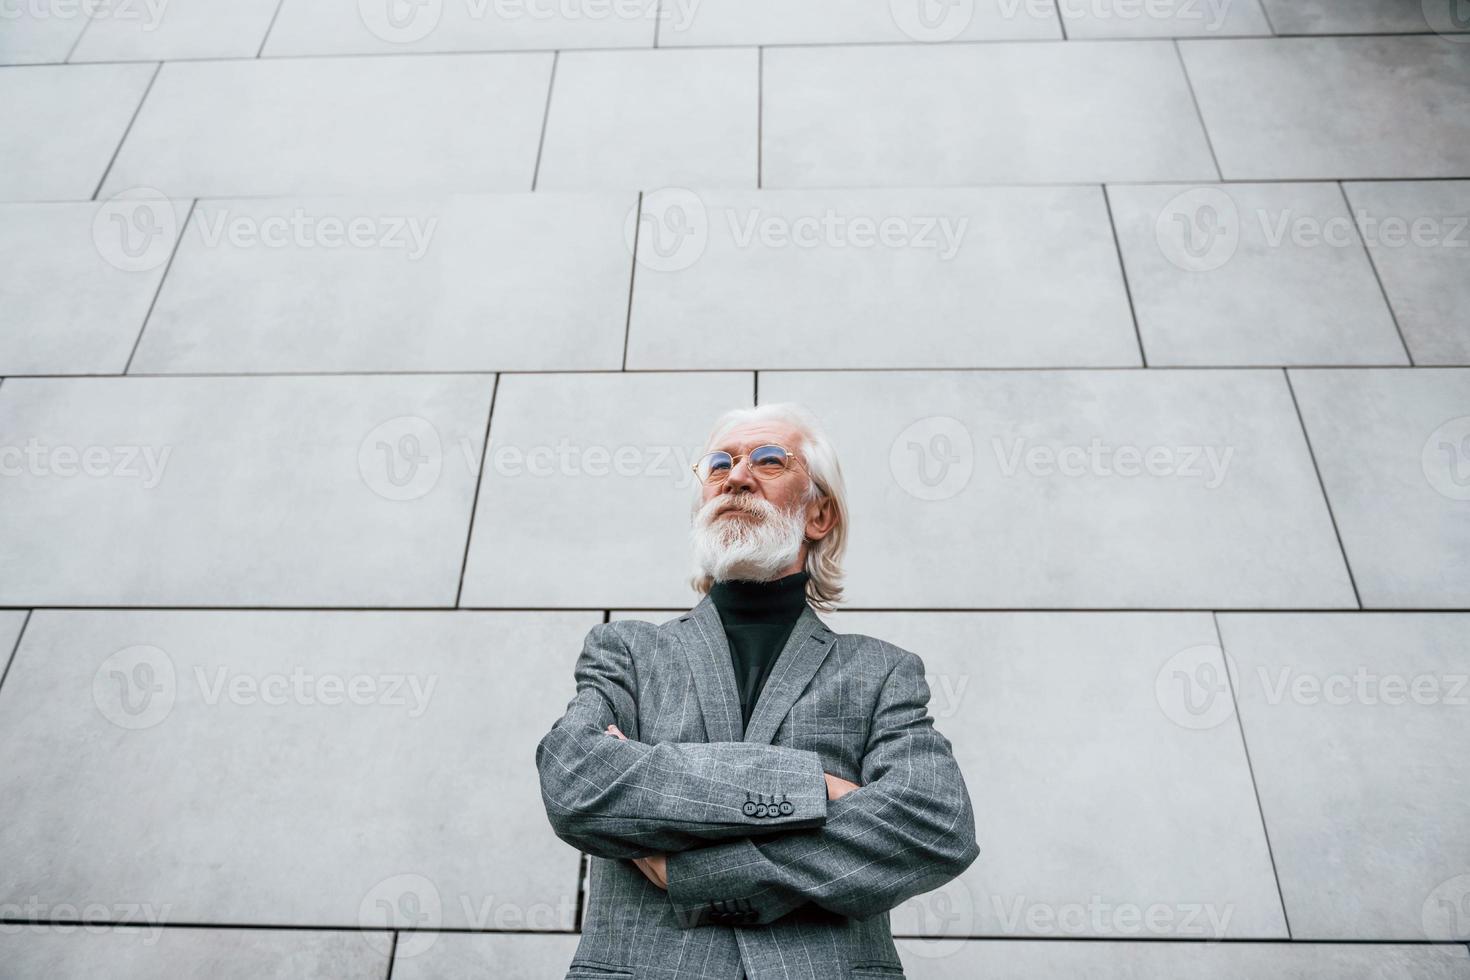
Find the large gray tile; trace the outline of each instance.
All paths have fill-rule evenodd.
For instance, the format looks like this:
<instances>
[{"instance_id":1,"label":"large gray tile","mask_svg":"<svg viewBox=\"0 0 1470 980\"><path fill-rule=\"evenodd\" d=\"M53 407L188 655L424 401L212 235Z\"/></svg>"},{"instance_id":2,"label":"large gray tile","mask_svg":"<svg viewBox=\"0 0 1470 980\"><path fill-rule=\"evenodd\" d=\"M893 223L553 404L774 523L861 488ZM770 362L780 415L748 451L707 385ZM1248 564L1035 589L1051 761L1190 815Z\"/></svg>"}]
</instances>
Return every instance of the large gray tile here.
<instances>
[{"instance_id":1,"label":"large gray tile","mask_svg":"<svg viewBox=\"0 0 1470 980\"><path fill-rule=\"evenodd\" d=\"M1365 608L1463 608L1470 593L1470 369L1292 371L1291 378L1341 538Z\"/></svg>"},{"instance_id":2,"label":"large gray tile","mask_svg":"<svg viewBox=\"0 0 1470 980\"><path fill-rule=\"evenodd\" d=\"M692 557L689 542L691 508L698 491L690 468L716 418L728 409L752 405L753 379L749 373L610 373L510 375L500 378L463 588L462 606L664 606L689 608L699 597L691 587Z\"/></svg>"},{"instance_id":3,"label":"large gray tile","mask_svg":"<svg viewBox=\"0 0 1470 980\"><path fill-rule=\"evenodd\" d=\"M982 976L992 980L1142 980L1237 980L1268 977L1274 980L1463 980L1470 975L1470 957L1462 946L1276 943L1207 943L1133 942L1127 943L991 941L937 941L899 940L897 944L907 972L915 980L967 980Z\"/></svg>"},{"instance_id":4,"label":"large gray tile","mask_svg":"<svg viewBox=\"0 0 1470 980\"><path fill-rule=\"evenodd\" d=\"M764 186L945 185L983 183L1057 183L1123 180L1212 180L1217 175L1176 52L1170 42L1010 43L943 46L872 46L772 49L764 55L763 134Z\"/></svg>"},{"instance_id":5,"label":"large gray tile","mask_svg":"<svg viewBox=\"0 0 1470 980\"><path fill-rule=\"evenodd\" d=\"M619 369L622 364L631 258L623 235L636 195L537 195L460 195L437 198L338 198L202 201L197 206L131 368L132 372L227 372Z\"/></svg>"},{"instance_id":6,"label":"large gray tile","mask_svg":"<svg viewBox=\"0 0 1470 980\"><path fill-rule=\"evenodd\" d=\"M927 7L924 0L810 0L797 4L775 0L686 0L668 13L659 33L659 46L700 45L749 45L1006 40L1061 39L1059 17L1051 1L982 0Z\"/></svg>"},{"instance_id":7,"label":"large gray tile","mask_svg":"<svg viewBox=\"0 0 1470 980\"><path fill-rule=\"evenodd\" d=\"M1139 365L1139 352L1103 194L1097 187L852 191L668 191L644 195L627 364L641 368L773 368Z\"/></svg>"},{"instance_id":8,"label":"large gray tile","mask_svg":"<svg viewBox=\"0 0 1470 980\"><path fill-rule=\"evenodd\" d=\"M1113 38L1269 36L1272 28L1256 0L1155 0L1145 3L1127 0L1061 0L1059 7L1066 25L1067 36L1072 39Z\"/></svg>"},{"instance_id":9,"label":"large gray tile","mask_svg":"<svg viewBox=\"0 0 1470 980\"><path fill-rule=\"evenodd\" d=\"M18 4L8 9L8 16L0 16L0 65L63 63L87 24L87 12L81 2L70 6L55 4Z\"/></svg>"},{"instance_id":10,"label":"large gray tile","mask_svg":"<svg viewBox=\"0 0 1470 980\"><path fill-rule=\"evenodd\" d=\"M636 189L669 185L756 187L759 108L758 53L754 48L669 51L570 52L559 55L537 182L539 189Z\"/></svg>"},{"instance_id":11,"label":"large gray tile","mask_svg":"<svg viewBox=\"0 0 1470 980\"><path fill-rule=\"evenodd\" d=\"M188 210L188 202L170 202L156 197L104 202L0 205L0 308L5 309L5 328L0 331L0 375L121 373L135 344Z\"/></svg>"},{"instance_id":12,"label":"large gray tile","mask_svg":"<svg viewBox=\"0 0 1470 980\"><path fill-rule=\"evenodd\" d=\"M1178 42L1224 177L1230 180L1277 179L1457 177L1470 173L1470 61L1466 48L1438 37L1362 37Z\"/></svg>"},{"instance_id":13,"label":"large gray tile","mask_svg":"<svg viewBox=\"0 0 1470 980\"><path fill-rule=\"evenodd\" d=\"M277 0L113 0L92 19L69 59L75 62L234 58L255 58L278 6Z\"/></svg>"},{"instance_id":14,"label":"large gray tile","mask_svg":"<svg viewBox=\"0 0 1470 980\"><path fill-rule=\"evenodd\" d=\"M599 613L496 613L37 611L0 696L0 791L11 804L0 827L0 903L34 900L49 911L66 903L145 904L176 922L569 931L574 923L579 859L549 830L531 757L538 738L562 712L571 693L570 668ZM408 956L433 943L433 936L403 935L398 946Z\"/></svg>"},{"instance_id":15,"label":"large gray tile","mask_svg":"<svg viewBox=\"0 0 1470 980\"><path fill-rule=\"evenodd\" d=\"M0 199L26 201L91 200L153 76L156 65L130 65L0 67Z\"/></svg>"},{"instance_id":16,"label":"large gray tile","mask_svg":"<svg viewBox=\"0 0 1470 980\"><path fill-rule=\"evenodd\" d=\"M18 980L90 980L103 976L117 980L154 980L163 976L180 980L381 980L386 974L388 935L350 932L202 929L189 928L84 930L76 927L0 930L0 957L6 962L6 976Z\"/></svg>"},{"instance_id":17,"label":"large gray tile","mask_svg":"<svg viewBox=\"0 0 1470 980\"><path fill-rule=\"evenodd\" d=\"M1279 373L1262 371L1082 371L761 373L760 402L803 401L822 419L842 460L852 520L848 554L849 601L858 606L941 608L1087 608L1352 607L1353 594L1285 381Z\"/></svg>"},{"instance_id":18,"label":"large gray tile","mask_svg":"<svg viewBox=\"0 0 1470 980\"><path fill-rule=\"evenodd\" d=\"M319 605L386 606L453 605L493 384L492 377L438 375L361 377L8 379L0 389L0 446L15 447L0 485L0 603L17 605Z\"/></svg>"},{"instance_id":19,"label":"large gray tile","mask_svg":"<svg viewBox=\"0 0 1470 980\"><path fill-rule=\"evenodd\" d=\"M1470 886L1470 761L1463 749L1470 712L1470 660L1464 652L1470 614L1344 614L1221 615L1219 626L1236 674L1234 686L1293 936L1298 939L1470 940L1470 921L1463 915Z\"/></svg>"},{"instance_id":20,"label":"large gray tile","mask_svg":"<svg viewBox=\"0 0 1470 980\"><path fill-rule=\"evenodd\" d=\"M1344 186L1399 324L1416 364L1470 364L1470 181L1429 181L1421 182L1353 183Z\"/></svg>"},{"instance_id":21,"label":"large gray tile","mask_svg":"<svg viewBox=\"0 0 1470 980\"><path fill-rule=\"evenodd\" d=\"M374 193L402 189L423 193L530 189L552 60L549 54L505 54L181 62L165 64L110 173L104 194L141 184L171 195L204 197Z\"/></svg>"},{"instance_id":22,"label":"large gray tile","mask_svg":"<svg viewBox=\"0 0 1470 980\"><path fill-rule=\"evenodd\" d=\"M481 980L490 976L500 980L541 980L564 975L572 959L580 937L576 935L493 935L445 934L436 938L432 945L415 955L395 957L393 975L396 980Z\"/></svg>"},{"instance_id":23,"label":"large gray tile","mask_svg":"<svg viewBox=\"0 0 1470 980\"><path fill-rule=\"evenodd\" d=\"M1319 0L1262 0L1277 34L1360 34L1415 33L1430 31L1455 32L1470 30L1462 14L1458 19L1452 15L1457 9L1455 3L1447 0Z\"/></svg>"},{"instance_id":24,"label":"large gray tile","mask_svg":"<svg viewBox=\"0 0 1470 980\"><path fill-rule=\"evenodd\" d=\"M1336 183L1313 184L1143 185L1110 187L1108 191L1143 345L1151 365L1408 364L1407 356L1346 203Z\"/></svg>"},{"instance_id":25,"label":"large gray tile","mask_svg":"<svg viewBox=\"0 0 1470 980\"><path fill-rule=\"evenodd\" d=\"M1233 718L1213 726L1193 725L1188 691L1169 680L1170 665L1224 671L1217 638L1209 613L910 613L840 613L827 617L835 630L878 636L924 657L934 725L950 739L975 803L980 857L960 878L893 911L894 933L954 938L981 935L1122 939L1286 938L1287 932L1241 737ZM1152 906L1163 910L1151 918L1139 914Z\"/></svg>"},{"instance_id":26,"label":"large gray tile","mask_svg":"<svg viewBox=\"0 0 1470 980\"><path fill-rule=\"evenodd\" d=\"M264 52L265 56L331 54L575 49L580 48L652 47L658 14L658 0L622 0L616 3L520 2L501 0L451 0L396 8L387 0L284 0ZM665 18L678 18L683 8L700 0L671 0Z\"/></svg>"}]
</instances>

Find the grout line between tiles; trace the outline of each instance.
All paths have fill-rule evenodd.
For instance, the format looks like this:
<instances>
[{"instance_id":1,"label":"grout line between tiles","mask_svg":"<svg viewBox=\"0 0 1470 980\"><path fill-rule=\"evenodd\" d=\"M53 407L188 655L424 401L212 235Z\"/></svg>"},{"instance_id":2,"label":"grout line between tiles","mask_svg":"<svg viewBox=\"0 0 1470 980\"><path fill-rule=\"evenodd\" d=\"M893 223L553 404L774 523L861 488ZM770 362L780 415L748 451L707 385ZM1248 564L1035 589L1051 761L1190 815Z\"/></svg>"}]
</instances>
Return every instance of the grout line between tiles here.
<instances>
[{"instance_id":1,"label":"grout line between tiles","mask_svg":"<svg viewBox=\"0 0 1470 980\"><path fill-rule=\"evenodd\" d=\"M639 190L634 211L635 217L631 250L632 254L630 265L627 302L625 313L625 332L622 356L621 371L626 372L628 355L631 339L631 317L633 308L639 243L643 221L642 203L644 197L643 192Z\"/></svg>"},{"instance_id":2,"label":"grout line between tiles","mask_svg":"<svg viewBox=\"0 0 1470 980\"><path fill-rule=\"evenodd\" d=\"M1256 804L1261 827L1266 844L1288 939L1292 939L1289 911L1286 903L1262 802L1245 731L1239 700L1229 662L1217 613L1212 611L1211 619L1221 653L1221 661L1224 671L1237 729L1244 754Z\"/></svg>"},{"instance_id":3,"label":"grout line between tiles","mask_svg":"<svg viewBox=\"0 0 1470 980\"><path fill-rule=\"evenodd\" d=\"M1119 270L1130 311L1130 317L1134 327L1136 341L1141 361L1141 367L1145 369L1149 367L1140 325L1132 292L1125 259L1107 185L1101 185L1101 187L1111 232L1119 265Z\"/></svg>"},{"instance_id":4,"label":"grout line between tiles","mask_svg":"<svg viewBox=\"0 0 1470 980\"><path fill-rule=\"evenodd\" d=\"M155 63L153 72L105 168L90 199L93 201L97 200L111 172L132 129L135 124L160 73L164 62Z\"/></svg>"},{"instance_id":5,"label":"grout line between tiles","mask_svg":"<svg viewBox=\"0 0 1470 980\"><path fill-rule=\"evenodd\" d=\"M1299 427L1307 446L1311 462L1317 479L1324 503L1327 508L1343 561L1359 610L1363 609L1362 600L1356 582L1350 559L1346 551L1330 497L1325 485L1310 436L1291 378L1289 370L1283 368L1282 372L1299 422Z\"/></svg>"},{"instance_id":6,"label":"grout line between tiles","mask_svg":"<svg viewBox=\"0 0 1470 980\"><path fill-rule=\"evenodd\" d=\"M489 410L487 411L485 432L479 457L474 489L459 579L454 606L459 609L461 602L477 511L489 449L490 435L498 392L500 376L496 375L492 386Z\"/></svg>"},{"instance_id":7,"label":"grout line between tiles","mask_svg":"<svg viewBox=\"0 0 1470 980\"><path fill-rule=\"evenodd\" d=\"M1351 201L1346 192L1344 183L1340 180L1335 182L1354 228L1358 235L1364 254L1373 273L1374 278L1401 343L1409 366L1416 366L1411 349L1403 332L1397 313L1389 296L1377 266L1373 251L1368 244L1366 231L1358 226L1356 215Z\"/></svg>"},{"instance_id":8,"label":"grout line between tiles","mask_svg":"<svg viewBox=\"0 0 1470 980\"><path fill-rule=\"evenodd\" d=\"M555 52L553 56L548 83L548 88L543 116L543 121L539 137L531 185L531 191L536 192L539 179L539 172L543 156L550 115L555 82L560 52Z\"/></svg>"},{"instance_id":9,"label":"grout line between tiles","mask_svg":"<svg viewBox=\"0 0 1470 980\"><path fill-rule=\"evenodd\" d=\"M141 324L121 374L126 376L140 345L177 255L181 249L198 199L191 199L189 206L179 227L179 231ZM173 202L168 200L169 207L173 207Z\"/></svg>"},{"instance_id":10,"label":"grout line between tiles","mask_svg":"<svg viewBox=\"0 0 1470 980\"><path fill-rule=\"evenodd\" d=\"M19 630L4 663L3 667L0 671L0 692L3 692L4 683L17 656L21 643L33 614L34 609L27 609Z\"/></svg>"},{"instance_id":11,"label":"grout line between tiles","mask_svg":"<svg viewBox=\"0 0 1470 980\"><path fill-rule=\"evenodd\" d=\"M1216 173L1217 182L1224 182L1223 173L1216 150L1186 63L1179 43L1177 39L1172 42L1180 68L1188 89L1194 109L1209 150Z\"/></svg>"},{"instance_id":12,"label":"grout line between tiles","mask_svg":"<svg viewBox=\"0 0 1470 980\"><path fill-rule=\"evenodd\" d=\"M263 55L264 50L286 0L278 0L270 20L262 37L254 59L260 59Z\"/></svg>"}]
</instances>

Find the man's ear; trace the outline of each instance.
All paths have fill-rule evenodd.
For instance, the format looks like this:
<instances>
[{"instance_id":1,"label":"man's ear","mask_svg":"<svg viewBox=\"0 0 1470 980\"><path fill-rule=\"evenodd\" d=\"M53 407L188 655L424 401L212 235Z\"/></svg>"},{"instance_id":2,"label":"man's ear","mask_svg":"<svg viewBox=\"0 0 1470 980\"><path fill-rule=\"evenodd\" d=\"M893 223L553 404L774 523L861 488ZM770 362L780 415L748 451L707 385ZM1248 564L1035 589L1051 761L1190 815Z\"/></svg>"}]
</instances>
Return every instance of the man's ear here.
<instances>
[{"instance_id":1,"label":"man's ear","mask_svg":"<svg viewBox=\"0 0 1470 980\"><path fill-rule=\"evenodd\" d=\"M823 494L816 502L816 511L808 519L806 527L806 538L810 541L819 540L827 535L835 525L836 519L836 510L834 501L829 495Z\"/></svg>"}]
</instances>

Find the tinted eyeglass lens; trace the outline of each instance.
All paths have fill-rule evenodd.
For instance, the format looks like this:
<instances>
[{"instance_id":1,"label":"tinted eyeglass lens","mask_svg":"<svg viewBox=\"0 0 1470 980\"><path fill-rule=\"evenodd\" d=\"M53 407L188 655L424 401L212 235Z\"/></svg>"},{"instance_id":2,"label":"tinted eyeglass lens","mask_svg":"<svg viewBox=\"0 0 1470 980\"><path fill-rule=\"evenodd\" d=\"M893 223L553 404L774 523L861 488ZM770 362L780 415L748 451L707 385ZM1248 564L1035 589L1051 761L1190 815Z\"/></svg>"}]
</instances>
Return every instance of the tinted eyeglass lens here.
<instances>
[{"instance_id":1,"label":"tinted eyeglass lens","mask_svg":"<svg viewBox=\"0 0 1470 980\"><path fill-rule=\"evenodd\" d=\"M788 463L788 455L780 446L768 445L754 449L750 455L750 466L761 476L772 476L777 475L784 471Z\"/></svg>"},{"instance_id":2,"label":"tinted eyeglass lens","mask_svg":"<svg viewBox=\"0 0 1470 980\"><path fill-rule=\"evenodd\" d=\"M703 457L700 461L698 471L699 478L706 483L716 479L724 480L732 467L732 458L728 453L720 452L712 452Z\"/></svg>"}]
</instances>

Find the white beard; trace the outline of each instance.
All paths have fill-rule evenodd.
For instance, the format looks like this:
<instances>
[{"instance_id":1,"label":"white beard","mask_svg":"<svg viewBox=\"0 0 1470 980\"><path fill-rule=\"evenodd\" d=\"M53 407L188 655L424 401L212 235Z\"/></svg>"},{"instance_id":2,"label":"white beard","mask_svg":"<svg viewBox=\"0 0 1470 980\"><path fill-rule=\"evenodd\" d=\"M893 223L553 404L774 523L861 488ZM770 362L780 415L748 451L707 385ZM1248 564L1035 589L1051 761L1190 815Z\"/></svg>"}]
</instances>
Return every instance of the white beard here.
<instances>
[{"instance_id":1,"label":"white beard","mask_svg":"<svg viewBox=\"0 0 1470 980\"><path fill-rule=\"evenodd\" d=\"M766 582L777 577L797 560L805 539L805 507L800 505L791 513L784 513L768 501L751 494L730 495L722 493L704 504L696 514L691 529L691 539L697 568L717 581L736 579ZM731 506L744 507L756 517L744 517L725 512L712 520L716 510Z\"/></svg>"}]
</instances>

